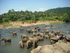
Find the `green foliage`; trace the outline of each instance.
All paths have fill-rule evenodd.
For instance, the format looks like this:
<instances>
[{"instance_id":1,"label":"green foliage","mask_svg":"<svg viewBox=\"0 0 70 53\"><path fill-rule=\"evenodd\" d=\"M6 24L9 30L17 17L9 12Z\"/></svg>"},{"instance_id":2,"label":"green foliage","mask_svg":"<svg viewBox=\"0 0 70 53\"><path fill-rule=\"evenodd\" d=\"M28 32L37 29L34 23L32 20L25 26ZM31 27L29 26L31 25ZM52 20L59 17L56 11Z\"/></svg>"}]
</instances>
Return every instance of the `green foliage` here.
<instances>
[{"instance_id":1,"label":"green foliage","mask_svg":"<svg viewBox=\"0 0 70 53\"><path fill-rule=\"evenodd\" d=\"M16 17L12 15L12 17L11 15L9 19L12 21L16 21L18 19Z\"/></svg>"},{"instance_id":2,"label":"green foliage","mask_svg":"<svg viewBox=\"0 0 70 53\"><path fill-rule=\"evenodd\" d=\"M2 22L9 22L9 20L10 19L6 18L1 19L4 21Z\"/></svg>"},{"instance_id":3,"label":"green foliage","mask_svg":"<svg viewBox=\"0 0 70 53\"><path fill-rule=\"evenodd\" d=\"M39 17L39 20L43 20L43 18L41 17Z\"/></svg>"},{"instance_id":4,"label":"green foliage","mask_svg":"<svg viewBox=\"0 0 70 53\"><path fill-rule=\"evenodd\" d=\"M26 20L25 17L22 17L21 20L22 21Z\"/></svg>"},{"instance_id":5,"label":"green foliage","mask_svg":"<svg viewBox=\"0 0 70 53\"><path fill-rule=\"evenodd\" d=\"M70 20L70 19L67 13L64 13L63 16L64 19L62 19L66 22L69 22Z\"/></svg>"},{"instance_id":6,"label":"green foliage","mask_svg":"<svg viewBox=\"0 0 70 53\"><path fill-rule=\"evenodd\" d=\"M51 20L62 20L66 22L70 22L70 7L63 7L65 8L60 8L50 9L46 11L42 12L43 11L36 12L38 11L32 12L27 10L25 11L16 11L13 9L9 10L8 13L3 13L5 14L0 15L0 23L4 22L13 21L27 21L25 22L32 21L37 21L42 20L40 21Z\"/></svg>"},{"instance_id":7,"label":"green foliage","mask_svg":"<svg viewBox=\"0 0 70 53\"><path fill-rule=\"evenodd\" d=\"M64 19L63 16L61 16L57 19L59 20L63 20Z\"/></svg>"}]
</instances>

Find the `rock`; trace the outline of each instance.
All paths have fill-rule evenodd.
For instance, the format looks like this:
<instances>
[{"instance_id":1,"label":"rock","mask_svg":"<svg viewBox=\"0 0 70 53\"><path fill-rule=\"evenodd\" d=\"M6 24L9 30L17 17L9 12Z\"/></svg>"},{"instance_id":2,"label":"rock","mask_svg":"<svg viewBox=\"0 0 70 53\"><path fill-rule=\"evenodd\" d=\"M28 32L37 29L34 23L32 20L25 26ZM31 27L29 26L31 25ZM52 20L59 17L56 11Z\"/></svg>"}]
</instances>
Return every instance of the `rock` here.
<instances>
[{"instance_id":1,"label":"rock","mask_svg":"<svg viewBox=\"0 0 70 53\"><path fill-rule=\"evenodd\" d=\"M32 50L31 53L70 53L70 43L69 42L65 43L61 41L58 41L58 42L52 45L49 45L39 46L35 49Z\"/></svg>"},{"instance_id":2,"label":"rock","mask_svg":"<svg viewBox=\"0 0 70 53\"><path fill-rule=\"evenodd\" d=\"M40 49L42 46L38 46L37 48L32 50L31 53L37 53Z\"/></svg>"}]
</instances>

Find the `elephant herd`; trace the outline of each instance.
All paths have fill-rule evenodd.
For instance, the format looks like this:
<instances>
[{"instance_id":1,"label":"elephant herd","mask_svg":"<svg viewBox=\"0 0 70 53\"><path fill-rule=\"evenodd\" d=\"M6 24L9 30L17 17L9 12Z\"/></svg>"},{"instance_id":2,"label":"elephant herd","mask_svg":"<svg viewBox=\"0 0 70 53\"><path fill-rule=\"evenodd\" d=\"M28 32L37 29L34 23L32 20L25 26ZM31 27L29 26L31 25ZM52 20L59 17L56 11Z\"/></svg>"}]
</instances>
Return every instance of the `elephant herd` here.
<instances>
[{"instance_id":1,"label":"elephant herd","mask_svg":"<svg viewBox=\"0 0 70 53\"><path fill-rule=\"evenodd\" d=\"M52 30L50 33L49 30L39 31L42 29L38 26L33 29L26 29L26 32L28 33L32 33L34 35L30 36L26 35L26 34L22 34L21 37L21 41L19 41L19 44L21 48L24 48L25 45L27 49L32 47L36 48L38 45L39 40L40 41L44 41L44 39L48 39L47 38L51 40L50 42L52 43L53 41L57 42L59 40L63 39L67 41L70 41L70 35L68 35L64 36L63 32L62 34L61 31ZM11 42L11 39L6 37L5 38L1 38L0 42L1 41L4 40L6 44L6 42ZM13 36L16 35L17 37L17 33L15 32L10 32ZM22 31L23 31L23 29L19 29ZM38 32L37 33L37 31L38 31Z\"/></svg>"}]
</instances>

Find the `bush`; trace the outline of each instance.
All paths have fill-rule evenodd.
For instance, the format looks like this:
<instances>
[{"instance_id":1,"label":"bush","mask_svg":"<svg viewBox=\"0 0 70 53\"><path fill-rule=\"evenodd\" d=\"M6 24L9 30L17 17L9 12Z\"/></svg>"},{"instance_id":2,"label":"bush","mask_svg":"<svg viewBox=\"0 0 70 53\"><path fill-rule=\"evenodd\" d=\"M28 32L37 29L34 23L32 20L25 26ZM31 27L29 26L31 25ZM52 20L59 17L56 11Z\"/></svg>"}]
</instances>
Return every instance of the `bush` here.
<instances>
[{"instance_id":1,"label":"bush","mask_svg":"<svg viewBox=\"0 0 70 53\"><path fill-rule=\"evenodd\" d=\"M2 22L9 22L9 20L10 19L6 18L1 19L4 21Z\"/></svg>"},{"instance_id":2,"label":"bush","mask_svg":"<svg viewBox=\"0 0 70 53\"><path fill-rule=\"evenodd\" d=\"M21 20L22 21L26 20L25 17L22 17Z\"/></svg>"},{"instance_id":3,"label":"bush","mask_svg":"<svg viewBox=\"0 0 70 53\"><path fill-rule=\"evenodd\" d=\"M67 13L64 13L63 16L63 20L66 22L70 22L70 19Z\"/></svg>"}]
</instances>

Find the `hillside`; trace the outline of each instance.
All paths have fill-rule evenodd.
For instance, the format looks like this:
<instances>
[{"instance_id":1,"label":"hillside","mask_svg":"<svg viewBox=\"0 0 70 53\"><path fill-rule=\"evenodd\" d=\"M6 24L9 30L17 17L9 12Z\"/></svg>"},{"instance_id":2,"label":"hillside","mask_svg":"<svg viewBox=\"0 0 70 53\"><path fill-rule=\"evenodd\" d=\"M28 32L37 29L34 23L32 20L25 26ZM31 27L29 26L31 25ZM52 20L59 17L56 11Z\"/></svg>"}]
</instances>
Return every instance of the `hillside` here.
<instances>
[{"instance_id":1,"label":"hillside","mask_svg":"<svg viewBox=\"0 0 70 53\"><path fill-rule=\"evenodd\" d=\"M61 20L66 22L70 22L70 7L61 7L63 8L58 8L50 9L46 11L42 12L43 11L36 12L38 11L32 12L27 10L25 11L16 11L13 9L9 10L8 12L1 15L0 16L0 23L2 23L12 21L19 21L26 22L35 21L39 21L52 20Z\"/></svg>"},{"instance_id":2,"label":"hillside","mask_svg":"<svg viewBox=\"0 0 70 53\"><path fill-rule=\"evenodd\" d=\"M49 13L70 13L70 7L65 7L61 8L56 8L50 9L44 12Z\"/></svg>"}]
</instances>

